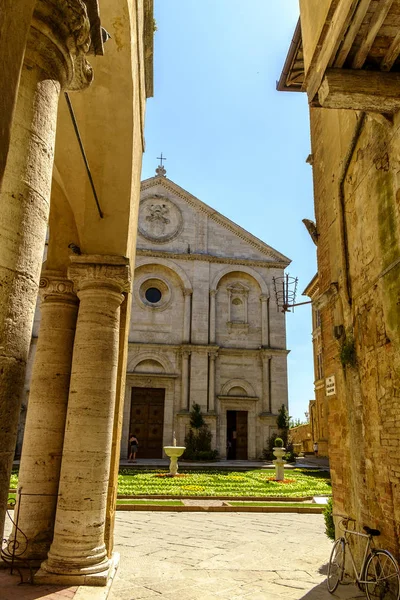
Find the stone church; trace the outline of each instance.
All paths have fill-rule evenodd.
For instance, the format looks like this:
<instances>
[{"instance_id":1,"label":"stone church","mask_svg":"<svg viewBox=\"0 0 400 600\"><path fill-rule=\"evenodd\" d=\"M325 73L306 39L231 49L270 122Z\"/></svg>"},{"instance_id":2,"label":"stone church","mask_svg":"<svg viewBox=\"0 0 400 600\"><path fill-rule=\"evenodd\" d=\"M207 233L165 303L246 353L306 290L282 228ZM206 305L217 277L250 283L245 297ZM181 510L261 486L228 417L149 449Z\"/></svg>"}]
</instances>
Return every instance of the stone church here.
<instances>
[{"instance_id":1,"label":"stone church","mask_svg":"<svg viewBox=\"0 0 400 600\"><path fill-rule=\"evenodd\" d=\"M164 445L171 444L174 431L178 444L183 444L189 425L192 403L199 404L212 433L212 445L224 459L229 441L231 459L259 459L269 436L276 431L276 419L280 406L288 404L285 316L277 307L272 277L281 277L290 260L207 205L167 178L164 167L158 166L156 176L142 182L129 338L121 446L121 459L129 456L129 434L135 432L140 442L139 458L162 458ZM37 309L25 389L25 409L29 396L30 378L40 326L40 315ZM17 454L21 451L25 411L22 411Z\"/></svg>"},{"instance_id":2,"label":"stone church","mask_svg":"<svg viewBox=\"0 0 400 600\"><path fill-rule=\"evenodd\" d=\"M273 277L282 276L289 259L190 194L166 177L164 167L159 166L155 176L142 182L127 369L121 457L127 458L129 432L135 432L140 441L140 457L156 458L162 456L163 446L171 443L174 430L179 444L183 444L189 425L189 411L194 402L199 404L213 435L213 446L225 458L228 439L231 443L230 458L251 459L260 457L267 438L276 430L276 416L282 404L287 405L287 357L284 313L278 311L273 290Z\"/></svg>"}]
</instances>

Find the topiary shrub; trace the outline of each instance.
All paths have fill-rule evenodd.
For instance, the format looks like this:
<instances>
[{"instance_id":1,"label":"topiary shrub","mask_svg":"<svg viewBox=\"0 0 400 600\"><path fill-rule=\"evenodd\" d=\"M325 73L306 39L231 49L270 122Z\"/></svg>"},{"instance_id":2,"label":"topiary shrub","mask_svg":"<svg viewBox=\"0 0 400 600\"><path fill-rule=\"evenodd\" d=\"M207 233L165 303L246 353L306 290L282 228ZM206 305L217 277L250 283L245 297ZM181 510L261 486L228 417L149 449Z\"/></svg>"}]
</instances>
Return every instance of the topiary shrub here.
<instances>
[{"instance_id":1,"label":"topiary shrub","mask_svg":"<svg viewBox=\"0 0 400 600\"><path fill-rule=\"evenodd\" d=\"M273 453L273 448L278 447L276 443L277 438L282 440L277 433L271 435L269 439L267 441L267 446L263 449L262 454L262 458L269 461L273 460L276 458Z\"/></svg>"},{"instance_id":2,"label":"topiary shrub","mask_svg":"<svg viewBox=\"0 0 400 600\"><path fill-rule=\"evenodd\" d=\"M328 502L323 512L325 524L325 532L328 538L335 541L335 529L334 522L332 514L333 508L333 502L332 498L329 498Z\"/></svg>"},{"instance_id":3,"label":"topiary shrub","mask_svg":"<svg viewBox=\"0 0 400 600\"><path fill-rule=\"evenodd\" d=\"M188 460L215 460L218 456L218 450L211 450L212 434L203 417L200 405L194 403L190 415L190 429L185 438L185 446L186 448L182 458Z\"/></svg>"},{"instance_id":4,"label":"topiary shrub","mask_svg":"<svg viewBox=\"0 0 400 600\"><path fill-rule=\"evenodd\" d=\"M275 440L275 447L279 448L283 448L284 442L282 438L278 437L276 437Z\"/></svg>"}]
</instances>

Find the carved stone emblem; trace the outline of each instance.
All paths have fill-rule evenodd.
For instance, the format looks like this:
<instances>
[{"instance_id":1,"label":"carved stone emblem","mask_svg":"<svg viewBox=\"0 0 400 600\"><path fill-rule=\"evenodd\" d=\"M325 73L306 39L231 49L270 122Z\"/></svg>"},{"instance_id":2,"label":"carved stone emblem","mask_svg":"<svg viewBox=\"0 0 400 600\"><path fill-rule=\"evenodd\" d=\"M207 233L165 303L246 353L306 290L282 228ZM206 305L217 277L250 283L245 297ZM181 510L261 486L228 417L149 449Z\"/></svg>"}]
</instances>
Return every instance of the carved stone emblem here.
<instances>
[{"instance_id":1,"label":"carved stone emblem","mask_svg":"<svg viewBox=\"0 0 400 600\"><path fill-rule=\"evenodd\" d=\"M163 224L169 224L171 219L168 219L166 215L168 215L169 211L169 207L164 204L151 204L147 209L149 213L145 220L152 222L159 221Z\"/></svg>"},{"instance_id":2,"label":"carved stone emblem","mask_svg":"<svg viewBox=\"0 0 400 600\"><path fill-rule=\"evenodd\" d=\"M156 197L153 197L142 200L139 211L139 231L146 239L160 243L164 243L176 237L180 232L182 228L183 222L181 211L173 202L166 198Z\"/></svg>"}]
</instances>

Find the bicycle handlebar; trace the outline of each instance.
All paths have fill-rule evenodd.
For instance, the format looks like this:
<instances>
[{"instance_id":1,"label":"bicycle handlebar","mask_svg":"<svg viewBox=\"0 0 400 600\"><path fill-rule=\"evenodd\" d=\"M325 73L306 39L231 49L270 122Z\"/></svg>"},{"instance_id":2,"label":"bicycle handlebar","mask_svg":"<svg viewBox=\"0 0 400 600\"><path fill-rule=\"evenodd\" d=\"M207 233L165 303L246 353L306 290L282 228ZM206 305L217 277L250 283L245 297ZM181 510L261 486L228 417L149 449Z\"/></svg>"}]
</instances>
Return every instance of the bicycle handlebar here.
<instances>
[{"instance_id":1,"label":"bicycle handlebar","mask_svg":"<svg viewBox=\"0 0 400 600\"><path fill-rule=\"evenodd\" d=\"M356 521L355 519L347 515L345 515L337 513L332 513L332 516L340 518L339 527L341 527L343 531L344 530L345 530L349 522L351 522L355 523Z\"/></svg>"}]
</instances>

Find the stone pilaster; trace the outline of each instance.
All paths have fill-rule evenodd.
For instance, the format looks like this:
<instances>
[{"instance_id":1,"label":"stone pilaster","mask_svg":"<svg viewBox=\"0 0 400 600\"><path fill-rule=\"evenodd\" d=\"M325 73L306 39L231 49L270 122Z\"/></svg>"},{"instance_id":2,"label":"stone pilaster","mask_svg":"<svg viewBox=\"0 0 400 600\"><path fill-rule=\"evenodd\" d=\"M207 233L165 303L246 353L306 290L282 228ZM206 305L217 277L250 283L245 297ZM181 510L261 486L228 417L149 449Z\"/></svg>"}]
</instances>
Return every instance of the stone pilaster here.
<instances>
[{"instance_id":1,"label":"stone pilaster","mask_svg":"<svg viewBox=\"0 0 400 600\"><path fill-rule=\"evenodd\" d=\"M181 410L189 410L189 363L190 351L184 349L182 352L182 357L181 380Z\"/></svg>"},{"instance_id":2,"label":"stone pilaster","mask_svg":"<svg viewBox=\"0 0 400 600\"><path fill-rule=\"evenodd\" d=\"M0 531L3 525L12 462L15 446L19 413L42 261L48 219L59 93L63 89L81 89L92 81L92 70L84 58L90 44L90 27L85 4L80 0L37 0L26 47L14 117L11 129L9 151L0 194L0 408Z\"/></svg>"},{"instance_id":3,"label":"stone pilaster","mask_svg":"<svg viewBox=\"0 0 400 600\"><path fill-rule=\"evenodd\" d=\"M209 354L209 371L208 376L209 374L208 387L208 412L215 412L215 377L216 359L218 355L217 352L211 351Z\"/></svg>"},{"instance_id":4,"label":"stone pilaster","mask_svg":"<svg viewBox=\"0 0 400 600\"><path fill-rule=\"evenodd\" d=\"M271 398L271 386L270 382L271 370L271 356L262 350L261 354L262 370L262 402L261 413L272 413Z\"/></svg>"},{"instance_id":5,"label":"stone pilaster","mask_svg":"<svg viewBox=\"0 0 400 600\"><path fill-rule=\"evenodd\" d=\"M212 344L216 342L216 298L217 290L210 290L210 324L209 343Z\"/></svg>"},{"instance_id":6,"label":"stone pilaster","mask_svg":"<svg viewBox=\"0 0 400 600\"><path fill-rule=\"evenodd\" d=\"M72 355L78 309L78 299L73 290L73 285L62 273L53 271L44 271L40 280L41 308L41 322L31 382L31 386L19 476L20 503L19 512L19 527L28 539L28 546L24 558L42 560L47 556L53 534L67 407L71 370Z\"/></svg>"},{"instance_id":7,"label":"stone pilaster","mask_svg":"<svg viewBox=\"0 0 400 600\"><path fill-rule=\"evenodd\" d=\"M262 323L261 321L262 339L262 347L267 347L270 345L269 342L269 297L264 294L260 296L261 306L261 317Z\"/></svg>"},{"instance_id":8,"label":"stone pilaster","mask_svg":"<svg viewBox=\"0 0 400 600\"><path fill-rule=\"evenodd\" d=\"M184 289L184 315L183 338L183 343L190 343L191 316L191 311L192 289Z\"/></svg>"},{"instance_id":9,"label":"stone pilaster","mask_svg":"<svg viewBox=\"0 0 400 600\"><path fill-rule=\"evenodd\" d=\"M68 274L73 281L80 301L75 339L59 490L53 542L48 557L36 577L36 581L69 584L105 585L114 562L108 558L104 537L105 531L107 497L110 468L119 348L120 318L120 306L123 300L123 293L130 290L130 277L128 260L121 257L111 256L74 256Z\"/></svg>"}]
</instances>

